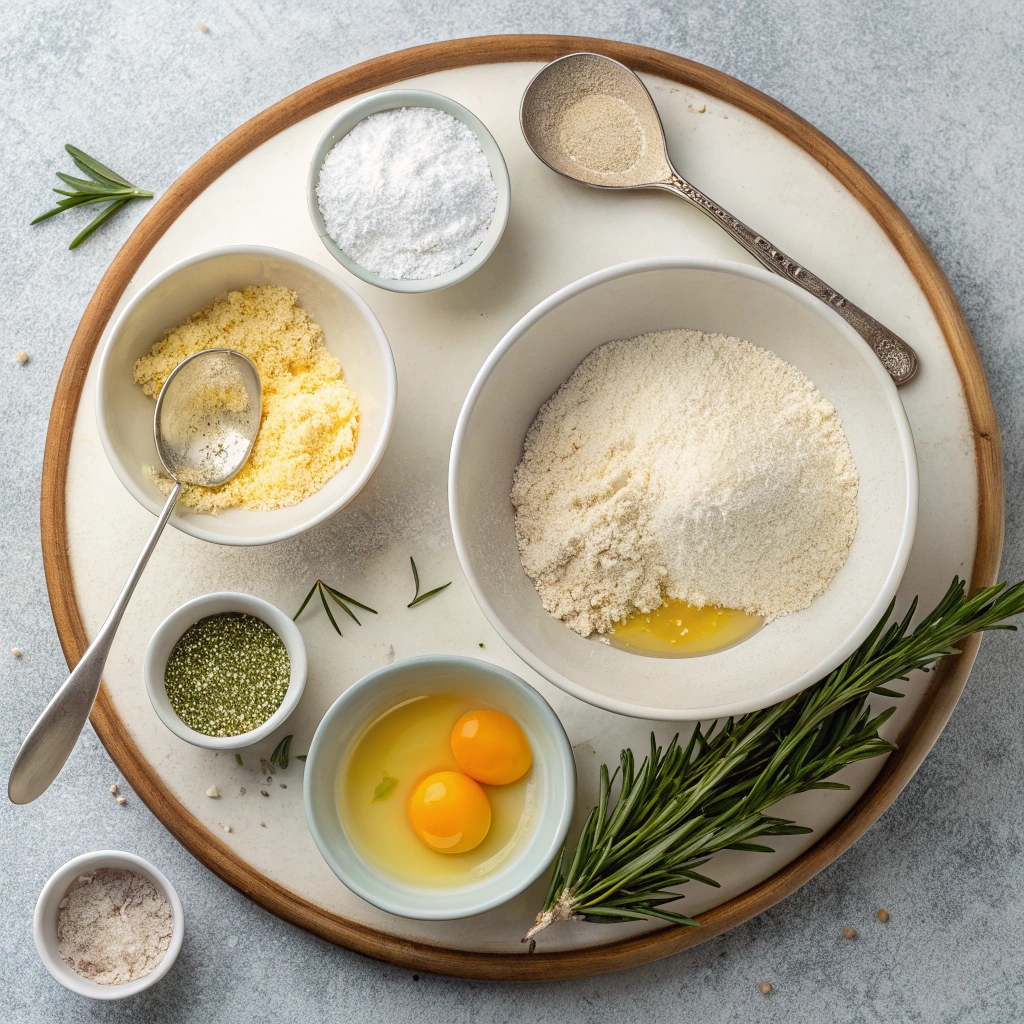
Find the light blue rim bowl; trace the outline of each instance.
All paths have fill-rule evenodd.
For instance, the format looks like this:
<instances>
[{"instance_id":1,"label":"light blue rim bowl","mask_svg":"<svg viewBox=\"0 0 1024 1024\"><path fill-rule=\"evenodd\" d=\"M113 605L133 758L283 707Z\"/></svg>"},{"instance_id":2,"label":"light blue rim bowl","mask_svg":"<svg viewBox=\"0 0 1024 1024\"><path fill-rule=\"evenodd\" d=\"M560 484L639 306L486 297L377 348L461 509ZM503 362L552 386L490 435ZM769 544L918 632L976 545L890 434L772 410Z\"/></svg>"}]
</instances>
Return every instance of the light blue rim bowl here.
<instances>
[{"instance_id":1,"label":"light blue rim bowl","mask_svg":"<svg viewBox=\"0 0 1024 1024\"><path fill-rule=\"evenodd\" d=\"M563 845L574 812L576 792L575 764L570 744L559 718L539 693L513 673L492 664L465 657L425 656L403 660L364 676L335 701L318 726L308 752L304 778L304 803L308 826L316 844L331 869L349 889L379 909L398 916L422 920L452 920L476 915L501 905L521 893L545 871ZM341 821L338 798L338 777L348 750L367 724L389 708L412 695L466 691L515 718L525 730L534 755L533 775L538 784L538 807L534 825L505 864L480 881L461 887L419 887L397 880L369 865L351 844Z\"/></svg>"},{"instance_id":2,"label":"light blue rim bowl","mask_svg":"<svg viewBox=\"0 0 1024 1024\"><path fill-rule=\"evenodd\" d=\"M325 247L346 270L367 283L390 291L404 293L423 293L441 290L468 278L487 260L498 244L506 226L510 205L510 183L507 169L501 150L483 123L470 110L444 95L422 90L391 90L372 95L348 108L334 119L321 138L312 157L307 184L307 204L312 223ZM442 110L461 121L476 134L489 165L498 193L495 213L484 239L474 253L464 263L445 274L421 280L398 280L382 277L363 267L345 253L328 233L317 201L316 188L323 163L331 149L359 123L374 113L404 107L428 107Z\"/></svg>"}]
</instances>

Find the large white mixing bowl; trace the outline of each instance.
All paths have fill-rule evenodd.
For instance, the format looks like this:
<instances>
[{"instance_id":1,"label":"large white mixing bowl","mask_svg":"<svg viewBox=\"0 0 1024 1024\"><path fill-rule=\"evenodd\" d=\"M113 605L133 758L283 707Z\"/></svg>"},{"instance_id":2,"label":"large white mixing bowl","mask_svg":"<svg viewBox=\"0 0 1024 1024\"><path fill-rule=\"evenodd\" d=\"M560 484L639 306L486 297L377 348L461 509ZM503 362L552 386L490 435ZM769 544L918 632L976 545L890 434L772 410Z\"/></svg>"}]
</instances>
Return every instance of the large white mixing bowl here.
<instances>
[{"instance_id":1,"label":"large white mixing bowl","mask_svg":"<svg viewBox=\"0 0 1024 1024\"><path fill-rule=\"evenodd\" d=\"M518 654L548 680L585 701L621 714L661 720L705 720L760 709L802 690L842 663L864 640L894 596L909 557L917 519L918 473L911 429L895 386L865 342L833 311L800 288L759 268L706 260L658 258L621 265L591 275L546 299L511 329L489 356L468 394L456 428L449 473L449 501L456 548L472 590L491 623ZM826 591L803 611L778 619L733 648L699 658L645 658L578 635L545 610L521 563L515 537L511 487L527 431L541 407L590 352L606 341L675 328L690 328L740 337L770 350L800 369L836 407L846 431L860 475L859 526L846 563Z\"/></svg>"}]
</instances>

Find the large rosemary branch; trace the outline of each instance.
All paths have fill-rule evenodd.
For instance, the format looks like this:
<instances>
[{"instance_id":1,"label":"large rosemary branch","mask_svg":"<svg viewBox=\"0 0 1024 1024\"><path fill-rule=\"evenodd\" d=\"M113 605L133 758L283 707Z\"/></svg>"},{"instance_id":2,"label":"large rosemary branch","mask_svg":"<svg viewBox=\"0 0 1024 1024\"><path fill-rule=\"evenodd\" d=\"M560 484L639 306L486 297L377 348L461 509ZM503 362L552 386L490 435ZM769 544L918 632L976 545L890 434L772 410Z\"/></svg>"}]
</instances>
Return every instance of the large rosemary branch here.
<instances>
[{"instance_id":1,"label":"large rosemary branch","mask_svg":"<svg viewBox=\"0 0 1024 1024\"><path fill-rule=\"evenodd\" d=\"M813 831L764 811L787 796L815 789L849 789L828 779L845 766L895 749L877 733L896 707L871 717L869 696L902 697L884 684L932 667L942 657L959 652L956 645L973 633L993 629L1016 629L1005 620L1024 612L1024 584L992 586L967 599L964 582L955 577L942 601L909 633L916 600L900 623L890 623L893 604L858 650L829 676L803 692L769 708L702 729L698 723L684 749L675 737L664 752L652 740L650 753L636 771L632 750L624 750L614 776L602 764L598 804L588 817L571 858L564 850L556 865L546 899L524 942L554 922L571 919L606 922L654 918L689 926L698 922L663 906L682 898L676 887L693 880L717 887L717 882L698 871L715 853L727 849L755 852L774 852L756 839ZM622 772L618 796L612 797L612 785Z\"/></svg>"}]
</instances>

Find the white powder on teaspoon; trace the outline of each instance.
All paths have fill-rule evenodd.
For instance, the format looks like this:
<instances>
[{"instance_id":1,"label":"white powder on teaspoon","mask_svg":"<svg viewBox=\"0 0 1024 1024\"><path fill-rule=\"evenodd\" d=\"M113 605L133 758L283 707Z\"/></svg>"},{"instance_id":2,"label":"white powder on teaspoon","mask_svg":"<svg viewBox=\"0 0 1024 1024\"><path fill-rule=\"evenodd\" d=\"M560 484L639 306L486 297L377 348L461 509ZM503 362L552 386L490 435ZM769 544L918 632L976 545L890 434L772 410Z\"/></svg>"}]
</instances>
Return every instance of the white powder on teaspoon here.
<instances>
[{"instance_id":1,"label":"white powder on teaspoon","mask_svg":"<svg viewBox=\"0 0 1024 1024\"><path fill-rule=\"evenodd\" d=\"M773 619L807 607L828 585L845 562L858 524L858 473L837 411L801 372L772 353L740 339L679 329L607 343L591 353L540 411L526 437L523 458L514 475L512 495L521 560L547 609L583 635L605 631L634 612L656 609L664 598L737 609Z\"/></svg>"},{"instance_id":2,"label":"white powder on teaspoon","mask_svg":"<svg viewBox=\"0 0 1024 1024\"><path fill-rule=\"evenodd\" d=\"M416 107L379 111L356 125L326 156L317 185L318 202L328 233L348 256L372 273L393 280L420 280L440 276L463 264L482 243L497 207L497 190L478 138L462 121L436 108Z\"/></svg>"}]
</instances>

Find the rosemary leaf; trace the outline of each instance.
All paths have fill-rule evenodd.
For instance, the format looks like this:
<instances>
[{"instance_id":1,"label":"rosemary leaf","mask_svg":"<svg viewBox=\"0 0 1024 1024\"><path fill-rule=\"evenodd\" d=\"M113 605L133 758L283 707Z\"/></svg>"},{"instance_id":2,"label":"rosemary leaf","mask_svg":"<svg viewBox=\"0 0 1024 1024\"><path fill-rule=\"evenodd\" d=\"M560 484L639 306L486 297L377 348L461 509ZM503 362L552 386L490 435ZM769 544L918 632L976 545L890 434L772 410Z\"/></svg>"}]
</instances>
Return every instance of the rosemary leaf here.
<instances>
[{"instance_id":1,"label":"rosemary leaf","mask_svg":"<svg viewBox=\"0 0 1024 1024\"><path fill-rule=\"evenodd\" d=\"M353 619L357 624L362 625L354 613L342 599L330 588L325 585L321 589L321 594L325 593L337 604L342 608L349 617Z\"/></svg>"},{"instance_id":2,"label":"rosemary leaf","mask_svg":"<svg viewBox=\"0 0 1024 1024\"><path fill-rule=\"evenodd\" d=\"M293 617L293 621L296 621L311 599L318 588L319 580L313 585L300 606L298 610Z\"/></svg>"},{"instance_id":3,"label":"rosemary leaf","mask_svg":"<svg viewBox=\"0 0 1024 1024\"><path fill-rule=\"evenodd\" d=\"M419 591L420 585L420 581L418 571L414 560L410 555L410 561L412 569L415 587L415 594L413 599L406 607L412 608L444 590L451 585L451 581L435 588L421 595Z\"/></svg>"},{"instance_id":4,"label":"rosemary leaf","mask_svg":"<svg viewBox=\"0 0 1024 1024\"><path fill-rule=\"evenodd\" d=\"M373 614L379 614L376 610L328 585L321 581L322 584L330 593L346 602L354 605Z\"/></svg>"},{"instance_id":5,"label":"rosemary leaf","mask_svg":"<svg viewBox=\"0 0 1024 1024\"><path fill-rule=\"evenodd\" d=\"M66 144L65 149L72 158L77 166L86 173L101 180L106 180L112 183L132 187L131 183L101 163L71 144Z\"/></svg>"},{"instance_id":6,"label":"rosemary leaf","mask_svg":"<svg viewBox=\"0 0 1024 1024\"><path fill-rule=\"evenodd\" d=\"M343 635L331 611L326 598L324 589L322 587L318 587L320 598L324 609L333 627L339 636L343 636Z\"/></svg>"},{"instance_id":7,"label":"rosemary leaf","mask_svg":"<svg viewBox=\"0 0 1024 1024\"><path fill-rule=\"evenodd\" d=\"M110 204L100 213L73 239L68 248L72 250L76 248L89 238L96 230L120 209L129 202L129 199L121 199Z\"/></svg>"},{"instance_id":8,"label":"rosemary leaf","mask_svg":"<svg viewBox=\"0 0 1024 1024\"><path fill-rule=\"evenodd\" d=\"M287 769L289 761L289 752L293 736L289 734L281 740L271 755L269 764L276 765L282 769Z\"/></svg>"},{"instance_id":9,"label":"rosemary leaf","mask_svg":"<svg viewBox=\"0 0 1024 1024\"><path fill-rule=\"evenodd\" d=\"M413 607L423 602L444 590L451 585L450 581L444 584L416 597L407 607Z\"/></svg>"}]
</instances>

